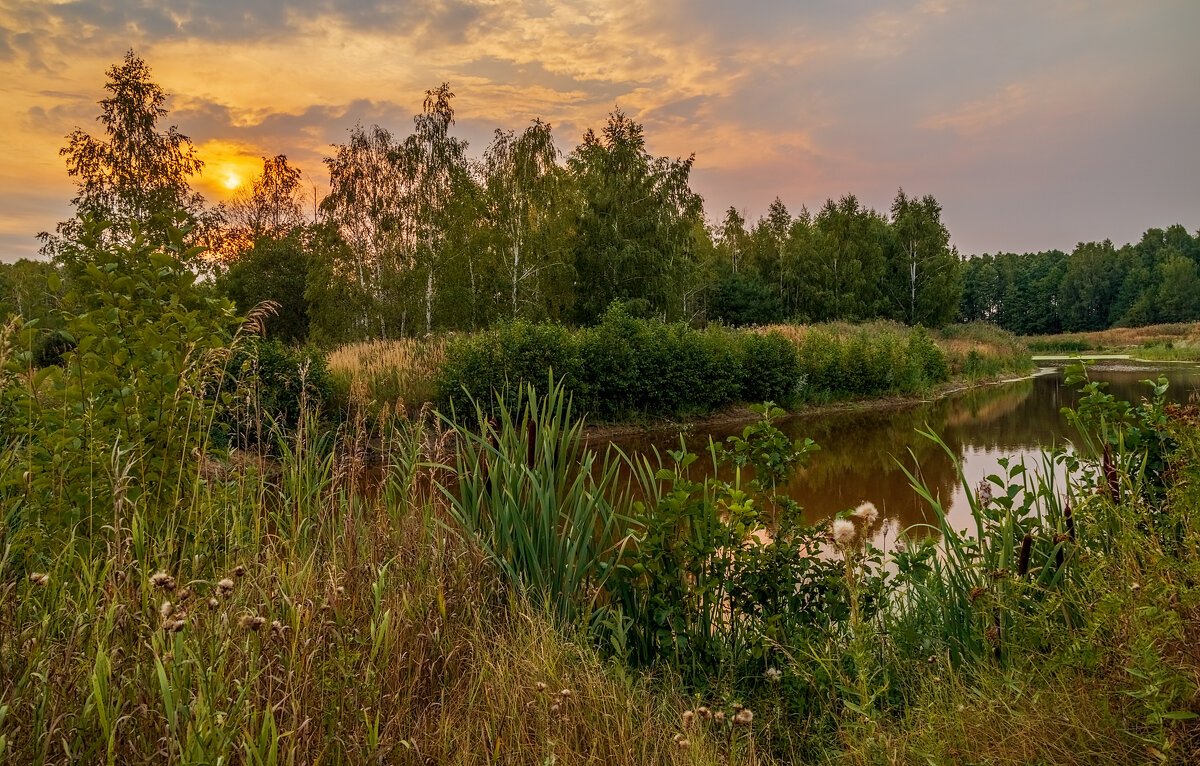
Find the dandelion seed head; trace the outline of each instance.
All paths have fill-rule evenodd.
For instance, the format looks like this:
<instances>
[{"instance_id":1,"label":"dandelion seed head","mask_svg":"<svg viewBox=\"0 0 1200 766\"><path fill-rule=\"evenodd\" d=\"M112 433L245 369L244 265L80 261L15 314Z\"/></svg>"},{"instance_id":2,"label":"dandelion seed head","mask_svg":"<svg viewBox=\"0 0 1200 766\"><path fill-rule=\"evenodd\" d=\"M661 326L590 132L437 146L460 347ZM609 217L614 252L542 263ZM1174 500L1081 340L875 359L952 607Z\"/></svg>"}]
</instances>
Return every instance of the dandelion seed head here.
<instances>
[{"instance_id":1,"label":"dandelion seed head","mask_svg":"<svg viewBox=\"0 0 1200 766\"><path fill-rule=\"evenodd\" d=\"M210 597L208 600L208 604L210 608L218 608L219 604L218 600L214 597Z\"/></svg>"},{"instance_id":2,"label":"dandelion seed head","mask_svg":"<svg viewBox=\"0 0 1200 766\"><path fill-rule=\"evenodd\" d=\"M841 518L834 520L832 527L832 533L835 543L842 545L849 545L854 541L856 534L856 530L853 523L848 519Z\"/></svg>"},{"instance_id":3,"label":"dandelion seed head","mask_svg":"<svg viewBox=\"0 0 1200 766\"><path fill-rule=\"evenodd\" d=\"M773 667L769 667L765 672L766 677L769 681L773 682L777 682L781 679L782 675L781 671Z\"/></svg>"}]
</instances>

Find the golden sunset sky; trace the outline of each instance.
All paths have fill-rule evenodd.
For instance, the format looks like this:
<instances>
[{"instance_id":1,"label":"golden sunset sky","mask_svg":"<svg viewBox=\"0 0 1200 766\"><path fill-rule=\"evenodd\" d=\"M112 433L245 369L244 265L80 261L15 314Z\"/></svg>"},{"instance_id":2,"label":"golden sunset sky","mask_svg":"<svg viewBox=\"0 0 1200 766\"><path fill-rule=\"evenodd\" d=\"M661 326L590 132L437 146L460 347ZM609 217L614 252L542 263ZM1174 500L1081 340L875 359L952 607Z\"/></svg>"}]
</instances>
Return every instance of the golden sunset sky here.
<instances>
[{"instance_id":1,"label":"golden sunset sky","mask_svg":"<svg viewBox=\"0 0 1200 766\"><path fill-rule=\"evenodd\" d=\"M1083 240L1135 241L1147 227L1182 223L1192 231L1200 227L1200 1L1133 2L924 0L920 2L656 0L431 0L427 2L223 0L103 0L79 2L0 0L0 259L9 261L36 253L35 234L69 215L73 188L57 150L77 125L96 134L105 71L131 48L151 65L154 77L172 96L168 121L191 138L208 164L198 187L209 200L220 200L261 166L261 155L287 154L319 188L327 180L321 160L358 120L406 135L426 89L448 80L456 94L457 132L479 156L496 128L520 130L537 116L551 123L565 154L616 105L644 124L651 152L675 156L697 155L694 183L714 221L732 204L754 221L777 195L795 212L851 192L876 209L887 209L898 188L938 197L955 244L963 253L1066 249Z\"/></svg>"}]
</instances>

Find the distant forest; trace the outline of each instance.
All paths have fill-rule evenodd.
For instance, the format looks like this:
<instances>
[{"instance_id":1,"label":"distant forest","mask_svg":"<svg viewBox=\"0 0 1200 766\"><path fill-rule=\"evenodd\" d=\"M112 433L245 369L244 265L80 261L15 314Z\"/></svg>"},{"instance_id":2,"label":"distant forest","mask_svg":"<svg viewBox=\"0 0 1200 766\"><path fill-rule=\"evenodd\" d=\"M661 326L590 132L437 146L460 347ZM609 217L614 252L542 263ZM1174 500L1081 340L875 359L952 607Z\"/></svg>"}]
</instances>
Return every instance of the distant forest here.
<instances>
[{"instance_id":1,"label":"distant forest","mask_svg":"<svg viewBox=\"0 0 1200 766\"><path fill-rule=\"evenodd\" d=\"M210 252L193 267L208 274L207 288L232 299L243 312L268 299L280 307L267 326L274 337L329 346L350 341L482 328L513 318L589 326L618 299L635 315L692 323L752 324L879 319L936 327L957 321L986 320L1023 335L1200 319L1200 241L1181 226L1149 230L1139 243L1116 249L1110 242L1081 244L1069 255L1060 251L962 258L953 247L936 198L898 192L888 212L867 209L852 195L793 215L778 198L753 224L731 207L716 226L706 220L701 198L689 187L694 158L658 157L648 152L642 126L618 110L566 155L557 145L550 125L536 119L520 133L498 130L480 158L469 156L467 143L452 136L454 95L447 84L428 91L410 133L398 136L385 127L355 125L325 160L329 192L318 201L285 155L264 158L262 173L228 202L209 206L189 185L203 167L190 141L173 127L163 130L166 95L133 52L107 72L109 97L101 102L102 137L76 129L61 152L79 192L73 202L79 214L113 223L105 235L115 241L131 237L130 221L147 237L160 236L168 221L188 228L191 241ZM59 301L47 291L47 273L60 267L66 284L86 250L79 218L39 236L52 263L26 261L0 266L0 316L50 317Z\"/></svg>"}]
</instances>

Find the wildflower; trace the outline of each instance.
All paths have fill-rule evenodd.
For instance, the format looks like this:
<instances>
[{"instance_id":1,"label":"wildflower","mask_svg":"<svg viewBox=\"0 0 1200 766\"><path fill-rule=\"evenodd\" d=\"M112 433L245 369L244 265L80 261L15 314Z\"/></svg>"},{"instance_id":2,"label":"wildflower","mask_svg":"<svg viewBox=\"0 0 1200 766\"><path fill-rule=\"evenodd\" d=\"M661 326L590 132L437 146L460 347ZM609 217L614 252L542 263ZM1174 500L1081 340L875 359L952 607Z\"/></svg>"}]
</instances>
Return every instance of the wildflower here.
<instances>
[{"instance_id":1,"label":"wildflower","mask_svg":"<svg viewBox=\"0 0 1200 766\"><path fill-rule=\"evenodd\" d=\"M42 587L47 586L51 577L45 573L35 572L29 575L29 580L35 584Z\"/></svg>"},{"instance_id":2,"label":"wildflower","mask_svg":"<svg viewBox=\"0 0 1200 766\"><path fill-rule=\"evenodd\" d=\"M683 712L681 717L684 728L688 728L692 724L695 714L693 710L687 710Z\"/></svg>"},{"instance_id":3,"label":"wildflower","mask_svg":"<svg viewBox=\"0 0 1200 766\"><path fill-rule=\"evenodd\" d=\"M751 710L747 708L740 710L734 717L733 720L735 724L744 725L750 725L753 719L753 714Z\"/></svg>"},{"instance_id":4,"label":"wildflower","mask_svg":"<svg viewBox=\"0 0 1200 766\"><path fill-rule=\"evenodd\" d=\"M848 545L852 543L856 535L856 530L853 523L847 519L841 518L834 521L832 527L832 532L835 543L842 545Z\"/></svg>"},{"instance_id":5,"label":"wildflower","mask_svg":"<svg viewBox=\"0 0 1200 766\"><path fill-rule=\"evenodd\" d=\"M164 571L160 570L150 577L149 581L152 586L163 589L167 591L173 591L176 585L174 578Z\"/></svg>"},{"instance_id":6,"label":"wildflower","mask_svg":"<svg viewBox=\"0 0 1200 766\"><path fill-rule=\"evenodd\" d=\"M224 596L232 592L235 583L229 578L224 578L217 583L217 595Z\"/></svg>"},{"instance_id":7,"label":"wildflower","mask_svg":"<svg viewBox=\"0 0 1200 766\"><path fill-rule=\"evenodd\" d=\"M777 668L771 667L766 670L765 674L767 679L772 682L777 682L781 679L782 673Z\"/></svg>"},{"instance_id":8,"label":"wildflower","mask_svg":"<svg viewBox=\"0 0 1200 766\"><path fill-rule=\"evenodd\" d=\"M864 502L857 507L853 513L854 517L860 519L867 526L873 526L878 518L878 509L870 502Z\"/></svg>"},{"instance_id":9,"label":"wildflower","mask_svg":"<svg viewBox=\"0 0 1200 766\"><path fill-rule=\"evenodd\" d=\"M166 599L161 605L159 611L160 615L164 621L171 617L173 610L173 603Z\"/></svg>"},{"instance_id":10,"label":"wildflower","mask_svg":"<svg viewBox=\"0 0 1200 766\"><path fill-rule=\"evenodd\" d=\"M247 614L240 618L239 624L242 628L257 631L264 625L266 621L264 617Z\"/></svg>"}]
</instances>

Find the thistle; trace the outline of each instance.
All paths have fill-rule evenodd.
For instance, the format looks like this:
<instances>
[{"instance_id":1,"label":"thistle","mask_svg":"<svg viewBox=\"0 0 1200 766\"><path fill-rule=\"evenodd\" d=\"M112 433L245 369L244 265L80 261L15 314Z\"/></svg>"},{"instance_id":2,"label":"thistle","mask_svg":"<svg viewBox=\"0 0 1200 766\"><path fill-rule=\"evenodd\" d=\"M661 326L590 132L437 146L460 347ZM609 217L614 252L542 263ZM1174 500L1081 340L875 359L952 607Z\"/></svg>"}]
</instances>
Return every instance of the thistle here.
<instances>
[{"instance_id":1,"label":"thistle","mask_svg":"<svg viewBox=\"0 0 1200 766\"><path fill-rule=\"evenodd\" d=\"M835 543L839 545L844 546L852 544L856 536L856 530L854 525L849 519L840 518L835 520L832 525L832 536Z\"/></svg>"},{"instance_id":2,"label":"thistle","mask_svg":"<svg viewBox=\"0 0 1200 766\"><path fill-rule=\"evenodd\" d=\"M867 527L873 526L878 519L879 513L875 505L869 501L861 504L856 508L852 515L856 518L860 519Z\"/></svg>"},{"instance_id":3,"label":"thistle","mask_svg":"<svg viewBox=\"0 0 1200 766\"><path fill-rule=\"evenodd\" d=\"M29 580L36 585L40 587L44 587L49 584L50 577L48 574L44 573L35 572L29 575Z\"/></svg>"},{"instance_id":4,"label":"thistle","mask_svg":"<svg viewBox=\"0 0 1200 766\"><path fill-rule=\"evenodd\" d=\"M160 570L151 576L149 581L152 586L168 591L173 591L176 586L175 579L164 571Z\"/></svg>"}]
</instances>

